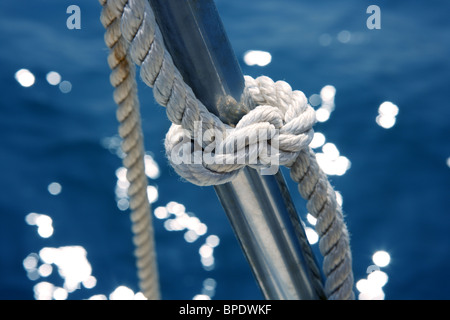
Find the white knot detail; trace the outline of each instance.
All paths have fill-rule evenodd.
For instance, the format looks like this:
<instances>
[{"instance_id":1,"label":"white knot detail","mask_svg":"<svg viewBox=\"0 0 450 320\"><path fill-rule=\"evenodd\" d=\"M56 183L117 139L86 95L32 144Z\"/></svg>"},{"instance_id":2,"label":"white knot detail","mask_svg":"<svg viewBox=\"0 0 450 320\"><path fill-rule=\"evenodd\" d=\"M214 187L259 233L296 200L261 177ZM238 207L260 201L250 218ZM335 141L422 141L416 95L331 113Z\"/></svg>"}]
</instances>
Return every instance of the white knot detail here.
<instances>
[{"instance_id":1,"label":"white knot detail","mask_svg":"<svg viewBox=\"0 0 450 320\"><path fill-rule=\"evenodd\" d=\"M325 289L328 299L354 299L352 261L348 231L345 225L341 206L336 202L335 192L318 164L314 153L308 146L312 139L315 114L302 92L293 90L285 81L274 82L268 77L255 78L245 77L245 88L241 100L249 111L234 128L224 124L219 118L209 112L205 106L196 98L191 88L186 84L165 48L162 35L151 8L147 0L99 0L103 7L101 20L106 29L105 41L112 51L107 60L112 69L111 82L115 88L114 97L119 106L118 118L121 123L120 131L125 140L124 145L127 156L124 161L130 179L133 183L133 221L140 222L149 210L138 205L145 204L146 184L141 178L143 152L134 69L128 62L132 62L140 66L140 76L147 85L153 88L154 97L159 104L166 107L167 116L173 124L165 138L166 152L175 170L187 180L200 185L220 184L232 180L245 165L260 169L276 164L289 166L291 178L298 183L298 190L302 197L307 200L307 209L317 219L316 230L320 237L319 249L324 257L322 268L326 277ZM155 280L156 274L152 256L143 255L144 249L137 250L143 288L148 291L147 297L157 297ZM149 243L141 231L146 229L140 226L136 228L135 242L138 246ZM188 161L181 161L186 154Z\"/></svg>"},{"instance_id":2,"label":"white knot detail","mask_svg":"<svg viewBox=\"0 0 450 320\"><path fill-rule=\"evenodd\" d=\"M166 154L172 166L178 174L190 182L201 186L222 184L231 181L246 164L257 169L266 168L272 165L283 165L290 166L296 159L300 151L308 146L313 136L312 128L315 123L315 110L307 102L305 95L300 91L292 91L290 85L283 81L274 82L269 78L264 76L254 79L245 75L245 88L241 101L246 101L251 111L244 115L234 128L224 124L218 119L209 113L201 113L200 120L193 132L182 125L173 124L166 136L165 144ZM211 130L210 123L217 124Z\"/></svg>"}]
</instances>

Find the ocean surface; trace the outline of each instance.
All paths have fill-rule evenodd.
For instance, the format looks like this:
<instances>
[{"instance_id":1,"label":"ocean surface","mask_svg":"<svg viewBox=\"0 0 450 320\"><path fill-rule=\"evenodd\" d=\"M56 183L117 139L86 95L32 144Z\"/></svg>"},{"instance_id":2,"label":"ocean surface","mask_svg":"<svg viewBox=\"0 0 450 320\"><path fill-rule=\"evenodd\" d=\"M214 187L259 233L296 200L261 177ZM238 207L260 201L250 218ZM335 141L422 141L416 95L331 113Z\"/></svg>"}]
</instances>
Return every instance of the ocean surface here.
<instances>
[{"instance_id":1,"label":"ocean surface","mask_svg":"<svg viewBox=\"0 0 450 320\"><path fill-rule=\"evenodd\" d=\"M217 0L216 4L243 72L252 76L266 75L275 80L286 80L295 89L302 90L318 112L315 149L332 184L339 193L351 237L356 296L362 299L450 299L450 293L450 107L450 3L446 1L379 1ZM101 5L96 1L26 0L1 0L0 9L0 299L140 299L134 256L124 173L107 60L108 51L103 39L104 30L99 20ZM152 91L139 80L139 95L144 129L149 193L153 213L162 299L263 299L260 291L212 187L197 187L181 181L164 157L163 140L170 124L163 109L154 102ZM296 206L304 222L314 251L318 254L314 224L288 175L284 170ZM66 23L70 15L66 11L71 4L79 6L81 13L81 29L68 29ZM380 8L380 29L368 29L366 8L373 3Z\"/></svg>"}]
</instances>

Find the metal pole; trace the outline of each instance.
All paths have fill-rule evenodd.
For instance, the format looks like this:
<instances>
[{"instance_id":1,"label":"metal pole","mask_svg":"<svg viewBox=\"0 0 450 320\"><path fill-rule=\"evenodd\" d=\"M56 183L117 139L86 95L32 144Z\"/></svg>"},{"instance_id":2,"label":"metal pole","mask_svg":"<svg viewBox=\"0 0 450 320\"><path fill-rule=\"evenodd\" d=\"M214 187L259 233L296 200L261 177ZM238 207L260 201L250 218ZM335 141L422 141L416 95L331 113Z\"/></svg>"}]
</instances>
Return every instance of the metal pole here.
<instances>
[{"instance_id":1,"label":"metal pole","mask_svg":"<svg viewBox=\"0 0 450 320\"><path fill-rule=\"evenodd\" d=\"M232 182L214 187L260 287L266 299L324 299L321 274L308 243L300 220L291 200L285 181L280 171L274 175L259 175L255 169L245 168ZM210 111L229 124L235 124L246 111L239 103L244 85L243 75L238 62L227 37L213 0L149 0L165 40L165 44L184 79L191 87L196 95Z\"/></svg>"}]
</instances>

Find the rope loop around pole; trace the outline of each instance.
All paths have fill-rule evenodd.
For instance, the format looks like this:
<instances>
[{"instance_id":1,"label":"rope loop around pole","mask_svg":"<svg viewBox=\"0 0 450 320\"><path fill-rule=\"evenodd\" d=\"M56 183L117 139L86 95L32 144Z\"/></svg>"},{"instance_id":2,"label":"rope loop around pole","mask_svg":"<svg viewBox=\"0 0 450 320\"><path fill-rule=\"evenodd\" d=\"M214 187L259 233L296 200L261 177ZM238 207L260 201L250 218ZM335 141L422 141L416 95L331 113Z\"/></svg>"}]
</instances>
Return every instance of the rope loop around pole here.
<instances>
[{"instance_id":1,"label":"rope loop around pole","mask_svg":"<svg viewBox=\"0 0 450 320\"><path fill-rule=\"evenodd\" d=\"M172 123L165 140L166 155L177 173L185 179L197 185L215 185L230 182L245 165L262 170L270 169L274 165L285 165L291 169L291 177L297 183L301 196L306 199L309 212L317 218L316 229L320 237L319 248L324 257L323 268L326 277L325 290L329 299L353 299L353 276L348 232L343 219L342 208L337 204L335 193L326 175L319 167L314 152L308 147L312 139L315 113L302 92L291 89L290 85L282 81L275 82L265 76L257 78L245 77L245 87L241 101L249 111L233 128L227 125L209 111L195 96L191 88L186 84L165 47L162 35L150 6L147 0L100 0L103 6L102 21L107 29L105 41L122 54L126 47L126 57L140 67L140 77L148 86L152 87L155 99L159 104L166 107L167 115ZM137 102L136 83L126 80L132 73L121 70L121 58L110 58L113 65L112 82L117 89L122 85L127 88L117 96L132 96L131 101ZM125 115L131 114L127 107L121 112L119 103L118 119L124 123ZM137 120L128 126L140 130L140 124ZM138 132L130 129L131 136L136 137ZM116 28L120 19L120 33ZM116 101L129 101L125 98Z\"/></svg>"}]
</instances>

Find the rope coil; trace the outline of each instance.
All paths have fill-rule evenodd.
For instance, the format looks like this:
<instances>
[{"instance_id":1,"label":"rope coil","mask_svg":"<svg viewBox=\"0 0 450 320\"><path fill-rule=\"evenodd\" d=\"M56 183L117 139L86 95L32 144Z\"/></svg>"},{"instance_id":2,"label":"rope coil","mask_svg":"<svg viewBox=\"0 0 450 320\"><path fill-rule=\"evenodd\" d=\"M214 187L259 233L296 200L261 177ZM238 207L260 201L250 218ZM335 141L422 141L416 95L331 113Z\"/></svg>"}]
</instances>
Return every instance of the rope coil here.
<instances>
[{"instance_id":1,"label":"rope coil","mask_svg":"<svg viewBox=\"0 0 450 320\"><path fill-rule=\"evenodd\" d=\"M127 99L137 104L136 84L129 79L132 71L120 67L129 59L140 66L140 76L147 85L153 88L154 97L159 104L166 107L167 117L173 123L165 138L166 154L177 173L187 180L198 185L216 185L231 181L245 165L266 169L275 155L279 164L290 167L292 179L297 182L300 194L307 202L308 211L317 219L316 229L320 237L319 248L324 258L323 267L326 278L325 291L329 299L354 299L353 280L348 232L343 219L342 210L336 201L335 193L326 176L318 165L314 153L308 146L313 136L312 126L315 122L315 113L301 91L293 91L287 83L282 81L274 82L268 77L253 78L246 76L244 93L241 100L250 111L233 128L225 124L208 110L195 96L191 88L186 84L165 47L162 36L149 3L145 0L99 0L103 6L102 21L107 29L105 40L108 45L122 54L126 51L126 57L114 55L109 61L112 69L111 81L116 88L115 98L120 107ZM127 120L122 116L131 114L128 108L118 112L122 133L130 138L128 151L134 160L143 155L131 147L137 144L139 120L137 111ZM250 147L256 143L279 147L274 154L256 152ZM182 150L193 151L192 156L201 160L192 162L175 161ZM209 151L213 161L205 161L205 151ZM219 136L224 140L217 142ZM256 135L256 131L265 133ZM201 133L201 139L195 136ZM244 143L239 144L239 137Z\"/></svg>"}]
</instances>

